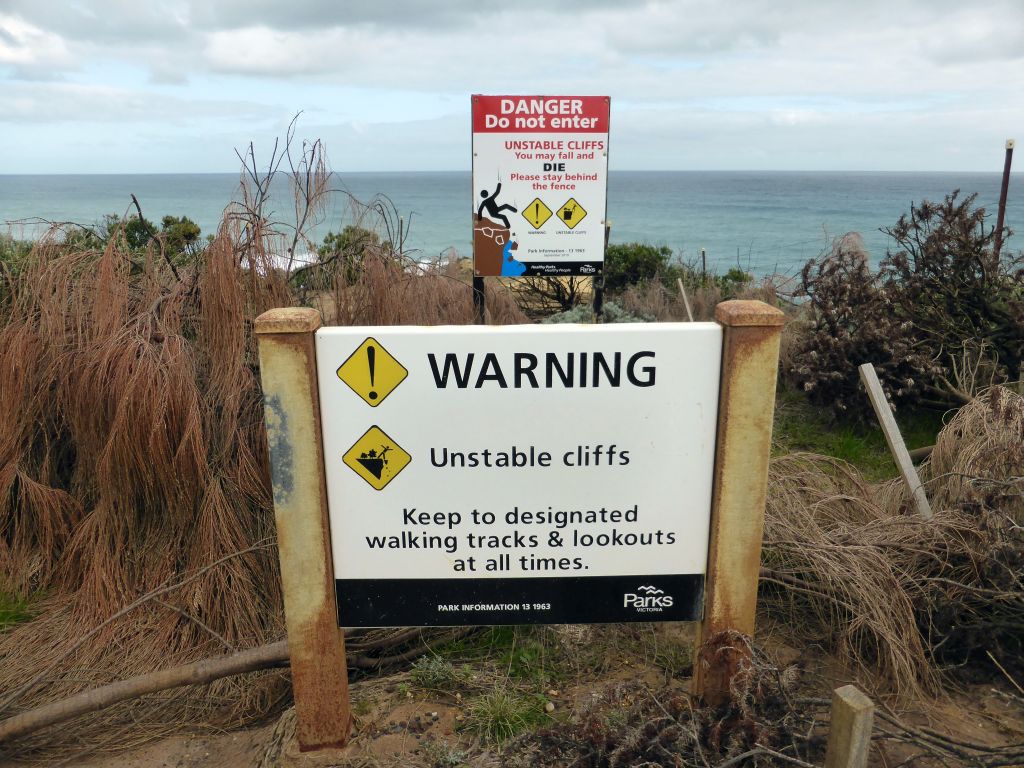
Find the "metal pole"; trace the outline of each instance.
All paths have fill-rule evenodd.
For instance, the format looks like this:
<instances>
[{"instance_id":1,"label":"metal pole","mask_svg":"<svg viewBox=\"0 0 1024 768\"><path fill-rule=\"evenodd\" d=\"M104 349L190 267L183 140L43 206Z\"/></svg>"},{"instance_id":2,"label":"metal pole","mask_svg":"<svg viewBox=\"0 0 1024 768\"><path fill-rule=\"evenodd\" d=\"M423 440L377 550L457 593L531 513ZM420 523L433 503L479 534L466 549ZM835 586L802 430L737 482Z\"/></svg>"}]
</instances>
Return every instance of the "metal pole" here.
<instances>
[{"instance_id":1,"label":"metal pole","mask_svg":"<svg viewBox=\"0 0 1024 768\"><path fill-rule=\"evenodd\" d=\"M330 538L314 337L322 322L319 312L308 307L271 310L257 317L254 328L258 344L277 536L295 707L297 716L296 735L301 752L345 745L351 724L344 636L339 628Z\"/></svg>"},{"instance_id":2,"label":"metal pole","mask_svg":"<svg viewBox=\"0 0 1024 768\"><path fill-rule=\"evenodd\" d=\"M1014 139L1008 139L1006 143L1005 157L1001 188L996 228L994 252L997 259L1000 254L1002 245L1005 211L1013 150L1015 143Z\"/></svg>"},{"instance_id":3,"label":"metal pole","mask_svg":"<svg viewBox=\"0 0 1024 768\"><path fill-rule=\"evenodd\" d=\"M733 300L717 304L714 317L724 330L709 544L703 618L698 631L697 654L692 691L709 705L716 706L729 699L731 679L750 661L750 647L737 640L737 635L754 636L756 607L781 331L786 318L781 311L760 301Z\"/></svg>"},{"instance_id":4,"label":"metal pole","mask_svg":"<svg viewBox=\"0 0 1024 768\"><path fill-rule=\"evenodd\" d=\"M474 275L472 285L473 302L475 313L475 324L481 325L485 325L486 305L484 277Z\"/></svg>"},{"instance_id":5,"label":"metal pole","mask_svg":"<svg viewBox=\"0 0 1024 768\"><path fill-rule=\"evenodd\" d=\"M592 278L593 302L594 323L600 323L603 311L605 273L603 263L600 278ZM611 224L611 220L605 222L604 243L604 250L607 251L610 234Z\"/></svg>"}]
</instances>

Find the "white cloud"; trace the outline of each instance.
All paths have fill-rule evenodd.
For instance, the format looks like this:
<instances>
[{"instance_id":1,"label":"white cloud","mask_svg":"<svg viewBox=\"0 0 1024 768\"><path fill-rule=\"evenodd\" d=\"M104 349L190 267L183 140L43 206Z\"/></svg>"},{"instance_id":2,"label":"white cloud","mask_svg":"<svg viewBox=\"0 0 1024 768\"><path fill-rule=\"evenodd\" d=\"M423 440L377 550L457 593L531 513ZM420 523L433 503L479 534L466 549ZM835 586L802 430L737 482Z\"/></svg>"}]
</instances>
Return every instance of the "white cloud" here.
<instances>
[{"instance_id":1,"label":"white cloud","mask_svg":"<svg viewBox=\"0 0 1024 768\"><path fill-rule=\"evenodd\" d=\"M248 102L225 100L195 100L179 97L170 97L145 91L102 86L61 83L14 83L0 88L0 96L7 107L0 113L0 123L63 123L73 126L89 123L151 123L171 127L202 120L229 118L233 120L254 119L266 114L265 106Z\"/></svg>"},{"instance_id":2,"label":"white cloud","mask_svg":"<svg viewBox=\"0 0 1024 768\"><path fill-rule=\"evenodd\" d=\"M12 65L24 71L31 72L43 69L52 69L70 66L73 60L63 39L58 35L38 27L15 16L0 13L0 64Z\"/></svg>"},{"instance_id":3,"label":"white cloud","mask_svg":"<svg viewBox=\"0 0 1024 768\"><path fill-rule=\"evenodd\" d=\"M697 0L562 2L527 0L495 8L470 0L437 3L403 0L343 4L332 0L153 0L5 0L0 20L0 97L8 107L0 121L42 125L126 121L175 146L213 121L243 144L266 125L279 124L297 111L349 147L364 146L353 161L382 168L464 167L470 92L608 93L613 99L613 163L619 167L910 167L988 167L987 142L1021 133L1024 107L1015 96L1024 90L1024 7L1019 0L866 0L734 0L716 3ZM49 77L63 82L28 82Z\"/></svg>"}]
</instances>

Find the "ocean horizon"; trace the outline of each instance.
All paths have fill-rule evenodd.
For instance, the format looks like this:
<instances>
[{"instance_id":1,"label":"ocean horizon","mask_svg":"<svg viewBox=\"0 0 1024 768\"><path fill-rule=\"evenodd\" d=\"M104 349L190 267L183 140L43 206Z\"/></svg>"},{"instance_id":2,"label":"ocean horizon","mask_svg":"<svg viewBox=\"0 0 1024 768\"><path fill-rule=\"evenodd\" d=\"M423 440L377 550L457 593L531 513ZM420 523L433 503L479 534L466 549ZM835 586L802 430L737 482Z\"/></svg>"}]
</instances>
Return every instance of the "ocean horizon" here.
<instances>
[{"instance_id":1,"label":"ocean horizon","mask_svg":"<svg viewBox=\"0 0 1024 768\"><path fill-rule=\"evenodd\" d=\"M882 231L923 200L937 201L958 188L962 196L978 193L977 204L985 207L994 227L1001 180L1001 173L854 171L610 171L608 185L608 215L611 243L638 242L669 246L684 262L699 263L703 248L709 269L722 272L735 266L758 275L797 273L804 263L826 249L834 238L850 232L859 232L875 265L892 242ZM11 236L29 239L39 236L51 222L69 222L91 226L108 214L134 214L131 194L137 197L146 218L158 223L164 215L189 216L208 234L215 232L227 205L239 195L239 173L191 173L183 174L68 174L0 175L0 222ZM396 240L400 221L406 250L425 260L448 254L471 255L471 212L474 202L469 171L388 171L332 173L332 192L324 215L311 232L313 245L349 224L367 225ZM1005 223L1012 229L1024 221L1024 194L1019 173L1011 176ZM279 176L271 197L275 220L295 222L291 198ZM1017 237L1009 238L1005 247L1017 251ZM376 208L389 212L386 220L372 213Z\"/></svg>"}]
</instances>

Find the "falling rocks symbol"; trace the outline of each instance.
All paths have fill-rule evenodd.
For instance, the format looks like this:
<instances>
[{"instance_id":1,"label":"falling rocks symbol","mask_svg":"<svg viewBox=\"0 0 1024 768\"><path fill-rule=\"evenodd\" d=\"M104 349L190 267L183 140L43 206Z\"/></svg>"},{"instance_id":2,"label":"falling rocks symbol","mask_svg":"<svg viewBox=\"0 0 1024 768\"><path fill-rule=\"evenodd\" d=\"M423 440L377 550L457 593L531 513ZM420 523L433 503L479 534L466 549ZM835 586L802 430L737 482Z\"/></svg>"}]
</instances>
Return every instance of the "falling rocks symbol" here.
<instances>
[{"instance_id":1,"label":"falling rocks symbol","mask_svg":"<svg viewBox=\"0 0 1024 768\"><path fill-rule=\"evenodd\" d=\"M381 430L378 426L373 425L347 450L343 457L343 462L366 482L376 490L383 490L412 461L411 457L396 441Z\"/></svg>"},{"instance_id":2,"label":"falling rocks symbol","mask_svg":"<svg viewBox=\"0 0 1024 768\"><path fill-rule=\"evenodd\" d=\"M391 446L382 446L380 453L373 449L367 452L361 453L357 461L371 473L376 478L380 480L387 461L384 457L387 452L391 450Z\"/></svg>"}]
</instances>

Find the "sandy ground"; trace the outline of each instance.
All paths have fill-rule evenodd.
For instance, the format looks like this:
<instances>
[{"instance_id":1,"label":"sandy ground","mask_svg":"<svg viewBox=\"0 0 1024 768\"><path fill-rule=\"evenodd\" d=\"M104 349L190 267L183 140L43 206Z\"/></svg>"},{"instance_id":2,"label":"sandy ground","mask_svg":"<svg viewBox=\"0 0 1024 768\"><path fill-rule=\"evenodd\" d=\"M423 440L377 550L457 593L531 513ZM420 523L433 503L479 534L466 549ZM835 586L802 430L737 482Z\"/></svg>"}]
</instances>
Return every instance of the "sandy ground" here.
<instances>
[{"instance_id":1,"label":"sandy ground","mask_svg":"<svg viewBox=\"0 0 1024 768\"><path fill-rule=\"evenodd\" d=\"M430 748L442 743L478 755L469 765L498 765L495 754L480 754L480 744L461 728L466 709L460 693L430 694L411 685L408 671L353 685L354 730L350 746L343 751L319 756L299 756L294 741L294 713L290 709L280 718L259 727L227 733L184 733L117 754L82 756L50 754L41 762L7 762L3 768L25 768L39 765L84 768L197 768L216 765L237 768L268 768L272 766L375 768L437 765L428 761L428 755L438 753ZM965 740L995 745L1024 741L1024 707L1009 681L999 680L972 685L916 711L900 713L907 720ZM666 679L664 671L638 657L624 658L611 671L560 689L543 691L560 715L570 711L602 688L627 680L642 680L652 686L687 691L690 680L684 676ZM833 687L849 682L838 662L827 657L816 656L778 642L769 642L769 651L781 666L796 662L806 669L802 689L810 696L828 696ZM916 752L903 744L875 741L870 765L893 768Z\"/></svg>"}]
</instances>

